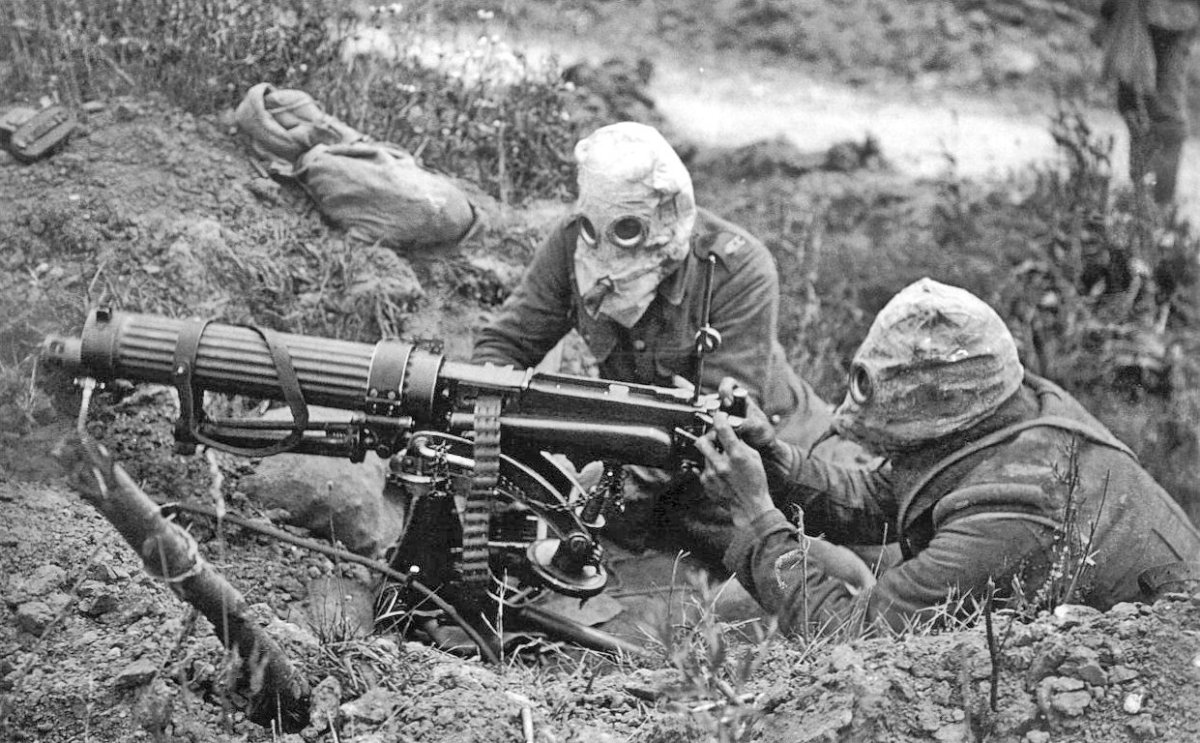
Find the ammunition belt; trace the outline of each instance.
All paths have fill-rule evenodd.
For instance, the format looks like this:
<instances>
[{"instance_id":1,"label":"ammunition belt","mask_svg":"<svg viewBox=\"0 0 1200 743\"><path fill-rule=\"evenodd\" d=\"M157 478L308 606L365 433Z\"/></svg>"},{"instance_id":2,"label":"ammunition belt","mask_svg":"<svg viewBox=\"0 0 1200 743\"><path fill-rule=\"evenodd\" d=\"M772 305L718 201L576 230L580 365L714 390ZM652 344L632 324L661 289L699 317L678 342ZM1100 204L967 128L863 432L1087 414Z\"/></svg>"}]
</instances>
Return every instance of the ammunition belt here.
<instances>
[{"instance_id":1,"label":"ammunition belt","mask_svg":"<svg viewBox=\"0 0 1200 743\"><path fill-rule=\"evenodd\" d=\"M501 397L495 396L481 396L475 401L473 454L475 465L463 518L461 571L464 584L470 587L485 589L489 587L489 553L488 544L492 506L499 477Z\"/></svg>"}]
</instances>

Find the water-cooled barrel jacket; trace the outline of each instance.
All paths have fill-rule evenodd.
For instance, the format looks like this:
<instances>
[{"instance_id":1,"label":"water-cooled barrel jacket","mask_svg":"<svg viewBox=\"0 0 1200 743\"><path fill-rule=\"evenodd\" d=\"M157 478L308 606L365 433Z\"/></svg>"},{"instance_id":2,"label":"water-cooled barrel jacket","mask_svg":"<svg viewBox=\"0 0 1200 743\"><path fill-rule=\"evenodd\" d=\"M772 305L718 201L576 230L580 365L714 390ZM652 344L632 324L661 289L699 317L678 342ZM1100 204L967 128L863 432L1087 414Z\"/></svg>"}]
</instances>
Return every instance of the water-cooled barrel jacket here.
<instances>
[{"instance_id":1,"label":"water-cooled barrel jacket","mask_svg":"<svg viewBox=\"0 0 1200 743\"><path fill-rule=\"evenodd\" d=\"M751 393L768 414L786 416L798 410L803 413L810 400L825 406L791 369L777 337L779 286L774 260L764 245L739 227L700 208L693 233L691 251L683 265L663 281L645 315L629 330L602 315L594 318L585 311L575 279L573 258L579 232L578 219L563 219L539 247L520 284L501 309L497 318L477 335L471 361L528 368L537 364L569 330L576 328L596 358L602 378L634 383L673 387L672 376L693 377L695 334L702 324L705 278L704 258L710 253L717 257L709 322L722 335L719 348L704 359L702 389L712 392L724 376L735 376Z\"/></svg>"},{"instance_id":2,"label":"water-cooled barrel jacket","mask_svg":"<svg viewBox=\"0 0 1200 743\"><path fill-rule=\"evenodd\" d=\"M1000 596L1010 595L1014 577L1031 598L1044 583L1065 538L1091 542L1091 564L1081 574L1078 600L1103 610L1118 602L1140 600L1139 575L1164 564L1200 560L1200 534L1174 500L1142 468L1128 449L1059 386L1028 373L1022 388L993 415L948 445L892 459L891 465L875 470L838 469L780 444L765 458L776 504L786 512L792 503L804 509L806 532L824 539L801 537L778 509L763 513L727 550L725 561L766 609L780 615L781 624L796 629L804 623L840 622L854 616L899 629L923 611L943 604L950 593L984 598L990 576ZM854 593L837 576L851 575L863 566L845 565L849 553L834 544L876 544L899 539L905 559L881 574L875 584Z\"/></svg>"}]
</instances>

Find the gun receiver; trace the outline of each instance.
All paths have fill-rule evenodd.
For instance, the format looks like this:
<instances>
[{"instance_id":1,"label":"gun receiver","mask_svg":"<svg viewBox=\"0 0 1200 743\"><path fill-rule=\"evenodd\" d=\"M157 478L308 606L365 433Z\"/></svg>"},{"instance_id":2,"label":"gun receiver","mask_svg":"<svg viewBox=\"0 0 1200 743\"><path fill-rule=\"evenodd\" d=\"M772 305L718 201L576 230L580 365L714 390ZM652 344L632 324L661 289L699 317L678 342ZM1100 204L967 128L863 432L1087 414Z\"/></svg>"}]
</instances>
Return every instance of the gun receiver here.
<instances>
[{"instance_id":1,"label":"gun receiver","mask_svg":"<svg viewBox=\"0 0 1200 743\"><path fill-rule=\"evenodd\" d=\"M179 391L181 408L174 435L185 449L201 443L241 455L260 456L286 452L339 456L360 462L368 450L387 458L400 453L407 462L438 457L480 478L481 464L490 462L493 491L499 481L520 493L521 502L547 523L554 536L529 545L527 557L543 582L569 595L591 595L603 589L605 577L589 527L595 527L592 510L572 498L573 480L544 452L562 454L579 461L603 460L676 470L701 462L693 441L706 431L719 404L711 397L693 397L690 391L450 361L405 342L386 340L371 344L276 332L260 328L97 309L89 315L80 337L51 336L43 344L43 357L80 375L107 381L118 379L171 384ZM202 408L204 391L287 401L293 421L208 418ZM311 403L353 412L349 422L309 422L307 405ZM464 525L464 555L470 542L487 544L487 512L483 537L468 538ZM587 509L587 524L579 516ZM462 435L474 432L473 442Z\"/></svg>"}]
</instances>

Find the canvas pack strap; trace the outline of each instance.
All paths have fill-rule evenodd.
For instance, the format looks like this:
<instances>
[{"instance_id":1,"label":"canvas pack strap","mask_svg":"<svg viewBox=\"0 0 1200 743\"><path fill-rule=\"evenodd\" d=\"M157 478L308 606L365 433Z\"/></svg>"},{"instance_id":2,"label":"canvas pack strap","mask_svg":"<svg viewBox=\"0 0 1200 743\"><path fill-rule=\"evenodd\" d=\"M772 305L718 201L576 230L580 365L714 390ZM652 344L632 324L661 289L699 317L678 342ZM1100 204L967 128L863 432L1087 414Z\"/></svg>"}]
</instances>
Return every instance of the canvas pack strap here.
<instances>
[{"instance_id":1,"label":"canvas pack strap","mask_svg":"<svg viewBox=\"0 0 1200 743\"><path fill-rule=\"evenodd\" d=\"M1136 456L1130 448L1110 435L1104 435L1086 423L1061 416L1050 415L1020 421L993 432L952 453L929 468L907 492L901 502L897 522L902 532L906 523L933 506L933 501L919 502L922 491L939 475L955 464L979 452L1002 443L1019 433L1033 428L1047 427L1074 433L1093 443L1116 449L1137 460ZM910 548L902 538L901 545L906 557L911 557Z\"/></svg>"}]
</instances>

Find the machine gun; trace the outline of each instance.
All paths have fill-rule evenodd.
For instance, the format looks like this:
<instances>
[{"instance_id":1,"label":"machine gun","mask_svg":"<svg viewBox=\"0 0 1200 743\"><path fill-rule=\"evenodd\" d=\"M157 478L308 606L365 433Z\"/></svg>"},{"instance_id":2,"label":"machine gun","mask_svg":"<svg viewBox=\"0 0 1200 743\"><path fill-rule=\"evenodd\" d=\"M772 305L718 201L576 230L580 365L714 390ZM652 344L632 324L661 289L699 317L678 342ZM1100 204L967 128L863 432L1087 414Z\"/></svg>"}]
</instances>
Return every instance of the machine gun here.
<instances>
[{"instance_id":1,"label":"machine gun","mask_svg":"<svg viewBox=\"0 0 1200 743\"><path fill-rule=\"evenodd\" d=\"M120 380L172 384L179 392L180 410L174 437L185 450L199 444L254 458L285 452L362 459L369 450L391 460L392 480L427 505L437 500L423 496L452 493L439 511L417 509L410 517L409 533L392 555L393 567L419 570L425 579L485 590L501 575L516 576L526 585L584 599L603 591L607 578L594 532L620 500L620 464L646 465L676 471L694 470L702 460L693 443L709 428L718 401L683 390L451 361L405 342L389 340L369 344L277 332L262 328L95 309L78 337L51 336L43 345L43 358L76 374L102 381ZM292 421L208 417L203 408L205 391L287 402ZM603 460L609 465L599 486L585 493L555 454L583 462ZM353 412L347 422L309 421L309 403ZM437 517L456 510L457 520Z\"/></svg>"}]
</instances>

